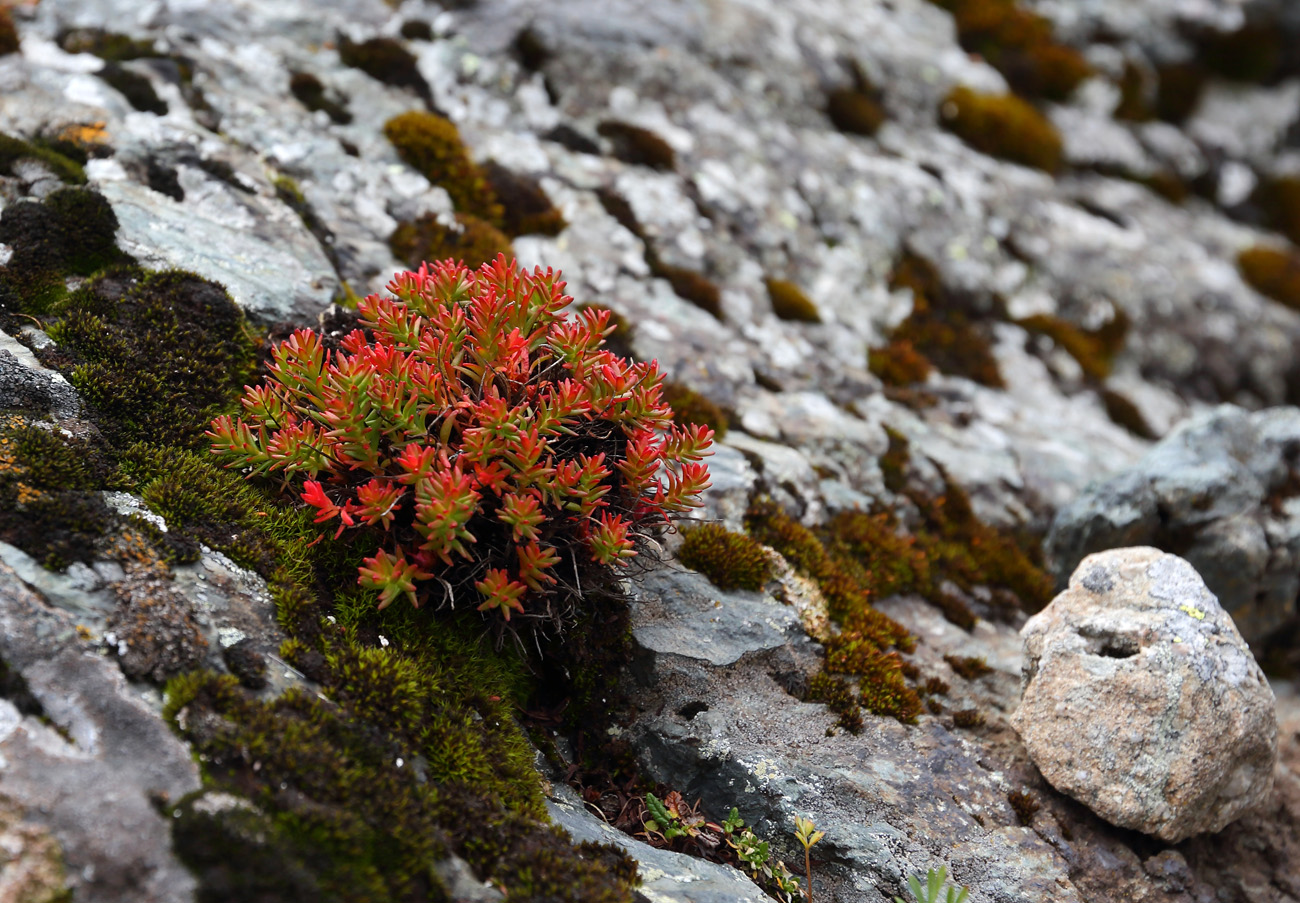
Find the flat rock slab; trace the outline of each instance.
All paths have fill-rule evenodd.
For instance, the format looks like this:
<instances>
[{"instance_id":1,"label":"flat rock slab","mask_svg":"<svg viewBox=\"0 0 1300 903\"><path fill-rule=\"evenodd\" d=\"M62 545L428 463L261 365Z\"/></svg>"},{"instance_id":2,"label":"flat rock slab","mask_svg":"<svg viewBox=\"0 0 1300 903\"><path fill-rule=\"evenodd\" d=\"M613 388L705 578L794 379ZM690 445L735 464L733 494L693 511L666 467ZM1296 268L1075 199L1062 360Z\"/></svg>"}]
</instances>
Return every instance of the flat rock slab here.
<instances>
[{"instance_id":1,"label":"flat rock slab","mask_svg":"<svg viewBox=\"0 0 1300 903\"><path fill-rule=\"evenodd\" d=\"M1237 629L1190 563L1146 546L1092 554L1073 572L1068 589L1024 626L1023 701L1011 720L1040 771L1055 788L1083 803L1107 821L1175 843L1198 833L1216 832L1270 797L1277 754L1277 721L1274 694Z\"/></svg>"}]
</instances>

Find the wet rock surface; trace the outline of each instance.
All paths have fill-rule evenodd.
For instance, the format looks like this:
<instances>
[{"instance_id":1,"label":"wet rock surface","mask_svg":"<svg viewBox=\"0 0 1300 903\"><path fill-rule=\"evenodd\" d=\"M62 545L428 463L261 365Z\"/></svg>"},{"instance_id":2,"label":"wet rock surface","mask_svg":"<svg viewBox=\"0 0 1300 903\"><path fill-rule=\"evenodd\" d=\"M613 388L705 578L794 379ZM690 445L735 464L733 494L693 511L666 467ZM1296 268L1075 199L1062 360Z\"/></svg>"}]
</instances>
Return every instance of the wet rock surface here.
<instances>
[{"instance_id":1,"label":"wet rock surface","mask_svg":"<svg viewBox=\"0 0 1300 903\"><path fill-rule=\"evenodd\" d=\"M1187 561L1152 548L1136 547L1093 554L1079 564L1067 589L1022 628L1025 647L1022 702L1010 720L1047 781L1109 821L1175 843L1195 834L1216 832L1271 797L1277 751L1277 726L1273 691L1229 617Z\"/></svg>"}]
</instances>

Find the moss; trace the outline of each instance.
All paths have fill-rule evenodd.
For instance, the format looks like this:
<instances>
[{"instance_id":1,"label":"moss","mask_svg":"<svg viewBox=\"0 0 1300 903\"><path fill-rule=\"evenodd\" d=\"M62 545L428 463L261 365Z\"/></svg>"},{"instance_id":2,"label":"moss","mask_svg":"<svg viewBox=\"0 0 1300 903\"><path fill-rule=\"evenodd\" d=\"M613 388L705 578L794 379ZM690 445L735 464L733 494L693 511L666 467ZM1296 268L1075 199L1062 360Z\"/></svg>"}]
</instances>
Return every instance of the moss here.
<instances>
[{"instance_id":1,"label":"moss","mask_svg":"<svg viewBox=\"0 0 1300 903\"><path fill-rule=\"evenodd\" d=\"M885 486L890 491L895 493L902 492L907 483L907 476L910 465L910 443L902 433L887 425L885 429L889 443L886 451L878 460Z\"/></svg>"},{"instance_id":2,"label":"moss","mask_svg":"<svg viewBox=\"0 0 1300 903\"><path fill-rule=\"evenodd\" d=\"M471 160L455 125L444 117L429 113L414 111L394 117L385 124L384 132L402 159L435 184L447 190L457 211L477 217L494 226L501 225L504 212L485 173Z\"/></svg>"},{"instance_id":3,"label":"moss","mask_svg":"<svg viewBox=\"0 0 1300 903\"><path fill-rule=\"evenodd\" d=\"M1241 251L1237 260L1239 270L1246 282L1259 292L1295 310L1300 310L1300 253L1261 245L1257 245Z\"/></svg>"},{"instance_id":4,"label":"moss","mask_svg":"<svg viewBox=\"0 0 1300 903\"><path fill-rule=\"evenodd\" d=\"M1030 104L1012 95L999 95L978 93L964 86L958 86L951 91L942 104L941 110L943 125L978 151L1054 174L1060 167L1062 160L1062 142L1055 126Z\"/></svg>"},{"instance_id":5,"label":"moss","mask_svg":"<svg viewBox=\"0 0 1300 903\"><path fill-rule=\"evenodd\" d=\"M21 159L33 159L44 163L56 176L66 183L79 185L86 183L86 177L82 166L62 153L0 132L0 175L14 175L13 165Z\"/></svg>"},{"instance_id":6,"label":"moss","mask_svg":"<svg viewBox=\"0 0 1300 903\"><path fill-rule=\"evenodd\" d=\"M559 210L555 208L537 180L511 171L490 160L482 168L493 193L503 208L502 223L504 232L511 236L530 234L557 235L568 226Z\"/></svg>"},{"instance_id":7,"label":"moss","mask_svg":"<svg viewBox=\"0 0 1300 903\"><path fill-rule=\"evenodd\" d=\"M1035 814L1040 810L1041 805L1035 797L1026 790L1014 790L1008 793L1007 799L1019 822L1023 826L1031 825Z\"/></svg>"},{"instance_id":8,"label":"moss","mask_svg":"<svg viewBox=\"0 0 1300 903\"><path fill-rule=\"evenodd\" d=\"M709 313L719 320L724 319L721 302L721 292L716 284L701 273L690 269L664 263L647 246L647 254L653 275L668 280L675 294Z\"/></svg>"},{"instance_id":9,"label":"moss","mask_svg":"<svg viewBox=\"0 0 1300 903\"><path fill-rule=\"evenodd\" d=\"M885 347L868 349L868 369L887 386L901 387L925 381L933 368L928 360L918 352L912 342L905 339L893 338Z\"/></svg>"},{"instance_id":10,"label":"moss","mask_svg":"<svg viewBox=\"0 0 1300 903\"><path fill-rule=\"evenodd\" d=\"M541 136L546 140L556 143L572 151L597 157L601 152L600 146L595 140L567 123L560 123Z\"/></svg>"},{"instance_id":11,"label":"moss","mask_svg":"<svg viewBox=\"0 0 1300 903\"><path fill-rule=\"evenodd\" d=\"M20 48L20 42L17 29L8 7L0 7L0 57L17 52Z\"/></svg>"},{"instance_id":12,"label":"moss","mask_svg":"<svg viewBox=\"0 0 1300 903\"><path fill-rule=\"evenodd\" d=\"M976 709L972 708L968 708L954 711L952 715L954 725L958 728L965 729L971 729L980 727L986 724L986 717Z\"/></svg>"},{"instance_id":13,"label":"moss","mask_svg":"<svg viewBox=\"0 0 1300 903\"><path fill-rule=\"evenodd\" d=\"M925 681L921 688L921 692L925 695L947 695L950 691L950 685L945 681L940 678L932 676Z\"/></svg>"},{"instance_id":14,"label":"moss","mask_svg":"<svg viewBox=\"0 0 1300 903\"><path fill-rule=\"evenodd\" d=\"M1138 408L1129 398L1114 390L1104 387L1098 391L1108 416L1112 421L1140 438L1153 441L1159 437Z\"/></svg>"},{"instance_id":15,"label":"moss","mask_svg":"<svg viewBox=\"0 0 1300 903\"><path fill-rule=\"evenodd\" d=\"M917 355L942 372L964 377L996 389L1004 386L987 334L975 320L967 304L943 286L935 269L929 262L913 254L905 254L896 265L890 279L891 289L910 288L913 298L913 310L891 335L889 350L878 365L879 372L898 379L919 373L922 368Z\"/></svg>"},{"instance_id":16,"label":"moss","mask_svg":"<svg viewBox=\"0 0 1300 903\"><path fill-rule=\"evenodd\" d=\"M416 58L396 39L377 37L361 42L353 42L345 36L339 36L338 45L340 60L344 65L359 69L378 81L391 86L412 89L427 105L432 105L432 95L428 84L420 72Z\"/></svg>"},{"instance_id":17,"label":"moss","mask_svg":"<svg viewBox=\"0 0 1300 903\"><path fill-rule=\"evenodd\" d=\"M324 84L314 74L303 72L291 72L289 85L292 95L309 111L324 111L335 124L349 124L352 120L352 116L345 106L346 100L336 99L327 92Z\"/></svg>"},{"instance_id":18,"label":"moss","mask_svg":"<svg viewBox=\"0 0 1300 903\"><path fill-rule=\"evenodd\" d=\"M410 19L403 22L399 32L402 37L408 40L416 40L428 42L432 41L434 37L432 28L429 22L421 19Z\"/></svg>"},{"instance_id":19,"label":"moss","mask_svg":"<svg viewBox=\"0 0 1300 903\"><path fill-rule=\"evenodd\" d=\"M1040 314L1015 321L1029 333L1046 336L1075 359L1088 379L1102 381L1109 375L1112 361L1111 351L1099 336L1085 331L1061 318Z\"/></svg>"},{"instance_id":20,"label":"moss","mask_svg":"<svg viewBox=\"0 0 1300 903\"><path fill-rule=\"evenodd\" d=\"M806 701L826 704L831 711L838 715L837 725L853 734L860 734L864 727L864 723L859 702L848 682L821 670L810 679ZM833 732L828 729L828 734Z\"/></svg>"},{"instance_id":21,"label":"moss","mask_svg":"<svg viewBox=\"0 0 1300 903\"><path fill-rule=\"evenodd\" d=\"M57 41L61 48L68 53L90 53L108 62L123 62L137 59L163 56L155 48L155 42L149 38L136 39L125 35L96 28L79 28L62 31L58 36Z\"/></svg>"},{"instance_id":22,"label":"moss","mask_svg":"<svg viewBox=\"0 0 1300 903\"><path fill-rule=\"evenodd\" d=\"M1135 180L1166 200L1174 204L1181 204L1191 195L1191 188L1185 180L1175 173L1167 169L1162 169L1153 173L1137 177Z\"/></svg>"},{"instance_id":23,"label":"moss","mask_svg":"<svg viewBox=\"0 0 1300 903\"><path fill-rule=\"evenodd\" d=\"M1294 244L1300 244L1300 176L1291 176L1263 179L1252 195L1251 201L1263 212L1266 224L1286 236Z\"/></svg>"},{"instance_id":24,"label":"moss","mask_svg":"<svg viewBox=\"0 0 1300 903\"><path fill-rule=\"evenodd\" d=\"M1284 57L1290 49L1287 45L1288 37L1276 23L1264 21L1248 21L1237 30L1226 33L1208 32L1199 41L1198 61L1212 72L1232 80L1253 83L1273 83L1281 73Z\"/></svg>"},{"instance_id":25,"label":"moss","mask_svg":"<svg viewBox=\"0 0 1300 903\"><path fill-rule=\"evenodd\" d=\"M615 157L629 164L646 166L660 171L672 171L675 166L675 153L669 144L650 130L626 122L615 120L605 120L598 124L597 133L609 141Z\"/></svg>"},{"instance_id":26,"label":"moss","mask_svg":"<svg viewBox=\"0 0 1300 903\"><path fill-rule=\"evenodd\" d=\"M1126 60L1122 74L1118 84L1120 98L1113 115L1117 120L1136 122L1150 121L1156 113L1153 106L1154 93L1141 69L1131 61Z\"/></svg>"},{"instance_id":27,"label":"moss","mask_svg":"<svg viewBox=\"0 0 1300 903\"><path fill-rule=\"evenodd\" d=\"M761 590L773 575L772 562L760 544L748 536L731 532L718 524L706 524L683 531L683 543L678 551L678 557L683 565L704 575L719 588L727 591L739 589L753 591Z\"/></svg>"},{"instance_id":28,"label":"moss","mask_svg":"<svg viewBox=\"0 0 1300 903\"><path fill-rule=\"evenodd\" d=\"M703 424L714 430L716 441L724 437L729 427L729 418L724 410L708 398L681 384L666 381L663 385L663 399L673 408L673 419L676 424Z\"/></svg>"},{"instance_id":29,"label":"moss","mask_svg":"<svg viewBox=\"0 0 1300 903\"><path fill-rule=\"evenodd\" d=\"M886 114L878 99L871 93L852 87L839 87L828 92L826 100L826 112L835 128L847 134L873 136L885 120Z\"/></svg>"},{"instance_id":30,"label":"moss","mask_svg":"<svg viewBox=\"0 0 1300 903\"><path fill-rule=\"evenodd\" d=\"M944 659L957 675L968 681L972 681L992 673L992 669L982 657L962 657L951 655L945 655Z\"/></svg>"},{"instance_id":31,"label":"moss","mask_svg":"<svg viewBox=\"0 0 1300 903\"><path fill-rule=\"evenodd\" d=\"M816 306L795 283L783 279L768 278L765 283L774 314L782 320L799 322L820 323L821 317Z\"/></svg>"},{"instance_id":32,"label":"moss","mask_svg":"<svg viewBox=\"0 0 1300 903\"><path fill-rule=\"evenodd\" d=\"M143 440L186 446L198 445L212 416L229 406L241 387L252 378L254 362L253 345L240 310L219 285L192 274L176 271L150 273L130 267L109 272L76 291L55 308L59 319L48 330L59 345L55 361L94 409L102 427L119 444Z\"/></svg>"},{"instance_id":33,"label":"moss","mask_svg":"<svg viewBox=\"0 0 1300 903\"><path fill-rule=\"evenodd\" d=\"M953 13L961 46L968 51L979 54L1002 73L1014 90L1023 95L1060 101L1067 99L1080 82L1091 73L1091 68L1078 51L1053 40L1051 22L1036 13L1020 7L1014 0L933 0L940 6Z\"/></svg>"},{"instance_id":34,"label":"moss","mask_svg":"<svg viewBox=\"0 0 1300 903\"><path fill-rule=\"evenodd\" d=\"M423 262L450 259L463 261L467 266L474 268L493 260L501 253L513 258L513 250L507 236L489 223L471 215L457 214L453 226L443 225L435 215L427 214L414 221L401 223L388 241L395 256L414 270Z\"/></svg>"},{"instance_id":35,"label":"moss","mask_svg":"<svg viewBox=\"0 0 1300 903\"><path fill-rule=\"evenodd\" d=\"M150 79L145 75L126 68L115 62L106 64L97 74L111 87L124 96L134 109L159 115L165 115L168 111L168 105L157 94Z\"/></svg>"},{"instance_id":36,"label":"moss","mask_svg":"<svg viewBox=\"0 0 1300 903\"><path fill-rule=\"evenodd\" d=\"M1179 125L1190 116L1198 105L1207 77L1204 69L1194 62L1169 64L1157 68L1158 77L1155 106L1155 113L1161 120Z\"/></svg>"},{"instance_id":37,"label":"moss","mask_svg":"<svg viewBox=\"0 0 1300 903\"><path fill-rule=\"evenodd\" d=\"M512 49L521 66L528 72L539 72L551 57L551 51L536 30L530 26L523 29L517 34L512 44Z\"/></svg>"}]
</instances>

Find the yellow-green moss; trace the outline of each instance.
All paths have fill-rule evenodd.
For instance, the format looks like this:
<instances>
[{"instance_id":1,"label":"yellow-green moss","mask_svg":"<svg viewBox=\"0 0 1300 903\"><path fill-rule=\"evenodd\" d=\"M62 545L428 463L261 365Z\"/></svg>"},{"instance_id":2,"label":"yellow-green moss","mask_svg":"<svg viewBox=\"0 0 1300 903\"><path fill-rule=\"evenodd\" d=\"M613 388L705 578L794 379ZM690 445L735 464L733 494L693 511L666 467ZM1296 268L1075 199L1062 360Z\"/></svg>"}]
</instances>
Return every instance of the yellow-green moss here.
<instances>
[{"instance_id":1,"label":"yellow-green moss","mask_svg":"<svg viewBox=\"0 0 1300 903\"><path fill-rule=\"evenodd\" d=\"M827 114L833 124L839 131L849 134L873 136L885 120L886 114L878 99L868 92L852 87L833 88L827 95L826 106Z\"/></svg>"},{"instance_id":2,"label":"yellow-green moss","mask_svg":"<svg viewBox=\"0 0 1300 903\"><path fill-rule=\"evenodd\" d=\"M719 524L703 524L683 531L683 541L678 553L679 560L687 567L703 574L721 590L741 590L759 591L771 579L773 571L772 562L760 544L748 536L731 532Z\"/></svg>"},{"instance_id":3,"label":"yellow-green moss","mask_svg":"<svg viewBox=\"0 0 1300 903\"><path fill-rule=\"evenodd\" d=\"M672 171L675 165L675 151L666 141L648 129L618 120L604 120L597 126L597 133L609 141L615 157L630 164L646 166L660 171Z\"/></svg>"},{"instance_id":4,"label":"yellow-green moss","mask_svg":"<svg viewBox=\"0 0 1300 903\"><path fill-rule=\"evenodd\" d=\"M0 175L13 175L13 164L22 159L34 159L46 164L64 183L77 184L85 184L86 176L80 164L63 154L38 144L22 140L0 132Z\"/></svg>"},{"instance_id":5,"label":"yellow-green moss","mask_svg":"<svg viewBox=\"0 0 1300 903\"><path fill-rule=\"evenodd\" d=\"M674 422L680 424L703 424L713 429L717 440L724 437L729 427L729 419L725 411L713 401L684 385L670 381L663 384L663 398L672 407Z\"/></svg>"},{"instance_id":6,"label":"yellow-green moss","mask_svg":"<svg viewBox=\"0 0 1300 903\"><path fill-rule=\"evenodd\" d=\"M1054 125L1029 103L1015 96L978 93L964 86L958 86L951 91L942 103L940 110L943 124L973 148L984 153L1052 173L1059 169L1062 161L1062 141Z\"/></svg>"},{"instance_id":7,"label":"yellow-green moss","mask_svg":"<svg viewBox=\"0 0 1300 903\"><path fill-rule=\"evenodd\" d=\"M960 44L968 51L979 54L1002 73L1014 90L1022 95L1060 101L1067 99L1080 82L1091 74L1091 68L1079 52L1053 40L1051 22L1036 13L1021 7L1013 0L932 0L953 14Z\"/></svg>"},{"instance_id":8,"label":"yellow-green moss","mask_svg":"<svg viewBox=\"0 0 1300 903\"><path fill-rule=\"evenodd\" d=\"M799 322L820 323L821 318L817 307L795 283L783 279L767 278L765 284L774 315L783 320Z\"/></svg>"},{"instance_id":9,"label":"yellow-green moss","mask_svg":"<svg viewBox=\"0 0 1300 903\"><path fill-rule=\"evenodd\" d=\"M5 7L0 7L0 56L17 52L20 47L18 32L9 9Z\"/></svg>"},{"instance_id":10,"label":"yellow-green moss","mask_svg":"<svg viewBox=\"0 0 1300 903\"><path fill-rule=\"evenodd\" d=\"M1262 245L1257 245L1241 251L1237 261L1239 270L1247 283L1261 293L1295 310L1300 310L1300 253Z\"/></svg>"},{"instance_id":11,"label":"yellow-green moss","mask_svg":"<svg viewBox=\"0 0 1300 903\"><path fill-rule=\"evenodd\" d=\"M513 250L507 236L489 223L471 215L456 214L454 227L443 225L435 215L426 214L415 222L401 222L389 240L390 247L397 258L413 269L424 262L451 259L463 261L467 266L476 267L493 260L501 253L513 258Z\"/></svg>"},{"instance_id":12,"label":"yellow-green moss","mask_svg":"<svg viewBox=\"0 0 1300 903\"><path fill-rule=\"evenodd\" d=\"M412 111L392 118L385 124L384 132L402 159L435 184L447 190L458 212L474 216L496 227L501 225L504 212L485 173L470 158L455 125L444 117L420 111Z\"/></svg>"}]
</instances>

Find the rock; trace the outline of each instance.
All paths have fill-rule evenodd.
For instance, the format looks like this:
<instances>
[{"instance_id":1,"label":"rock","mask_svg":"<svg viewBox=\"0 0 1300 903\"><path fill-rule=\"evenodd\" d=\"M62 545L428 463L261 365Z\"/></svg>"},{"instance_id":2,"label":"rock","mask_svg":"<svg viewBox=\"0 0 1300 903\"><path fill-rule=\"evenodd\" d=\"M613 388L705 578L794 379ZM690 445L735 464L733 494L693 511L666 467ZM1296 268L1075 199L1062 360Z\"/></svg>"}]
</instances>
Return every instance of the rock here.
<instances>
[{"instance_id":1,"label":"rock","mask_svg":"<svg viewBox=\"0 0 1300 903\"><path fill-rule=\"evenodd\" d=\"M1276 408L1252 413L1222 405L1186 421L1129 468L1091 486L1055 515L1044 548L1059 583L1090 553L1123 546L1150 545L1185 557L1197 570L1248 641L1259 641L1295 614L1300 553L1300 508L1296 499L1300 459L1300 408Z\"/></svg>"},{"instance_id":2,"label":"rock","mask_svg":"<svg viewBox=\"0 0 1300 903\"><path fill-rule=\"evenodd\" d=\"M1270 797L1278 748L1274 693L1231 620L1187 561L1145 546L1097 553L1084 559L1071 578L1069 588L1024 626L1023 701L1010 720L1042 774L1056 789L1079 800L1107 821L1176 843L1199 833L1217 832Z\"/></svg>"}]
</instances>

